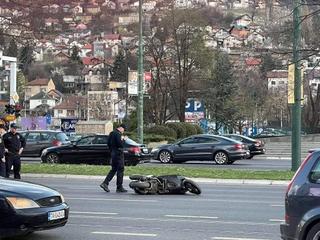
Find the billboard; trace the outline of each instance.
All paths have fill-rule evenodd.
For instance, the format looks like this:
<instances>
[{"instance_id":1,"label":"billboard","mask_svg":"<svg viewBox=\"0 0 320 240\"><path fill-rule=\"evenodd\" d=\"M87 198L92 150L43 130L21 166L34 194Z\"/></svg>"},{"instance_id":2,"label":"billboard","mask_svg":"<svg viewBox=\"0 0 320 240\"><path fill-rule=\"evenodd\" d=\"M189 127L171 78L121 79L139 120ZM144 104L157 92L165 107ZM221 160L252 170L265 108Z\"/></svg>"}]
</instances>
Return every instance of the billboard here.
<instances>
[{"instance_id":1,"label":"billboard","mask_svg":"<svg viewBox=\"0 0 320 240\"><path fill-rule=\"evenodd\" d=\"M129 71L128 76L128 94L131 95L138 95L138 72L136 71ZM145 72L144 75L144 93L146 93L150 90L151 86L152 74L151 72Z\"/></svg>"},{"instance_id":2,"label":"billboard","mask_svg":"<svg viewBox=\"0 0 320 240\"><path fill-rule=\"evenodd\" d=\"M22 117L21 120L21 128L24 130L46 130L47 128L47 118L45 117Z\"/></svg>"},{"instance_id":3,"label":"billboard","mask_svg":"<svg viewBox=\"0 0 320 240\"><path fill-rule=\"evenodd\" d=\"M199 100L194 98L191 98L186 101L185 112L185 121L188 122L199 122L199 120L204 118L205 116L204 112L205 112L204 106L203 102Z\"/></svg>"},{"instance_id":4,"label":"billboard","mask_svg":"<svg viewBox=\"0 0 320 240\"><path fill-rule=\"evenodd\" d=\"M78 121L78 119L74 118L68 118L64 119L61 119L61 126L60 124L61 131L69 133L74 132L75 132L75 126Z\"/></svg>"}]
</instances>

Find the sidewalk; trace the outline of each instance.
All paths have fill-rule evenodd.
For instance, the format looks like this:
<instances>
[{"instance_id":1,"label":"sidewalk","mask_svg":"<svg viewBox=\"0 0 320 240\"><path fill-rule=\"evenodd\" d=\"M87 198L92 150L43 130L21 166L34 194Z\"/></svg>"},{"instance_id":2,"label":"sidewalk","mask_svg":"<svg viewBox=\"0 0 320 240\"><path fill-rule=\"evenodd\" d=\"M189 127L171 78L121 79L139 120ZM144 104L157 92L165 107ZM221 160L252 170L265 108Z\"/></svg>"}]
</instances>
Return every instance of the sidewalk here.
<instances>
[{"instance_id":1,"label":"sidewalk","mask_svg":"<svg viewBox=\"0 0 320 240\"><path fill-rule=\"evenodd\" d=\"M231 184L236 185L238 184L243 185L241 184L248 185L268 185L283 186L287 186L289 182L289 181L269 180L265 180L243 179L221 179L199 178L189 178L191 179L198 183L217 184ZM21 175L23 180L25 177L34 178L54 178L75 179L79 179L102 180L106 177L105 176L101 176L81 175L77 175L55 174L30 174L26 173ZM125 175L124 179L129 181L129 177Z\"/></svg>"}]
</instances>

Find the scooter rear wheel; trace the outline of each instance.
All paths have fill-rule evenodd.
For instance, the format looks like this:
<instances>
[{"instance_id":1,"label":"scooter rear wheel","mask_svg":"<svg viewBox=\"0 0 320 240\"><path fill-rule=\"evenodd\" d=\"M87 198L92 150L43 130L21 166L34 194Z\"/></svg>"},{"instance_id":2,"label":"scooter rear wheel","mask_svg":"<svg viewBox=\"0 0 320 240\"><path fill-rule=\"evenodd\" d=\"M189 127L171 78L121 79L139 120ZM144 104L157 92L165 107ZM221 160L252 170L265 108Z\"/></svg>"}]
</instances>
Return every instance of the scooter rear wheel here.
<instances>
[{"instance_id":1,"label":"scooter rear wheel","mask_svg":"<svg viewBox=\"0 0 320 240\"><path fill-rule=\"evenodd\" d=\"M198 194L197 195L201 194L201 190L199 185L192 181L193 180L186 179L183 183L186 190L194 194Z\"/></svg>"}]
</instances>

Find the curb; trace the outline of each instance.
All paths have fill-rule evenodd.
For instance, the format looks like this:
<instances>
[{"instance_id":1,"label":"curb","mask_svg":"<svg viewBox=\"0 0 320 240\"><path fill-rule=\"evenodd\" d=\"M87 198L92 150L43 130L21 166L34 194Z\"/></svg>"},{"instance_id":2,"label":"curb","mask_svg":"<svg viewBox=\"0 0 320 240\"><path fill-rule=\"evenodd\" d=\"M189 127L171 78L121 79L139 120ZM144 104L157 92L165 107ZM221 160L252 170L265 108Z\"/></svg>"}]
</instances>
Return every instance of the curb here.
<instances>
[{"instance_id":1,"label":"curb","mask_svg":"<svg viewBox=\"0 0 320 240\"><path fill-rule=\"evenodd\" d=\"M289 183L289 181L273 180L264 180L242 179L219 179L199 178L189 178L192 180L198 183L220 184L246 185L266 185L283 186L287 186ZM47 178L78 179L99 180L103 180L106 176L76 175L52 174L31 174L25 173L27 174L22 174L22 177L39 178ZM129 176L124 176L124 180L129 180Z\"/></svg>"}]
</instances>

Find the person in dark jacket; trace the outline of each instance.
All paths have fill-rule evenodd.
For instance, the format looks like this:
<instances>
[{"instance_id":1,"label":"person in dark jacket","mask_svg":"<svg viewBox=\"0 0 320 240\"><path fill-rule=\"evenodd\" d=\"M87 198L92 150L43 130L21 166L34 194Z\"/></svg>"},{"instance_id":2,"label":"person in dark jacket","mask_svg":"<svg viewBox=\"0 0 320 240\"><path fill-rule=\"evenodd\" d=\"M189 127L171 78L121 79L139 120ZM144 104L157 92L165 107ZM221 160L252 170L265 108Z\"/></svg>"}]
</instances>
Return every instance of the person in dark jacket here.
<instances>
[{"instance_id":1,"label":"person in dark jacket","mask_svg":"<svg viewBox=\"0 0 320 240\"><path fill-rule=\"evenodd\" d=\"M6 150L6 177L9 178L10 176L10 171L13 165L14 178L17 179L21 179L20 172L21 167L21 163L20 156L26 144L25 138L20 134L17 131L17 125L13 122L10 126L10 131L3 136L4 145Z\"/></svg>"},{"instance_id":2,"label":"person in dark jacket","mask_svg":"<svg viewBox=\"0 0 320 240\"><path fill-rule=\"evenodd\" d=\"M4 144L3 139L4 134L6 133L5 126L4 124L0 124L0 176L2 177L6 177L6 173L5 156L5 148Z\"/></svg>"},{"instance_id":3,"label":"person in dark jacket","mask_svg":"<svg viewBox=\"0 0 320 240\"><path fill-rule=\"evenodd\" d=\"M100 186L104 191L108 192L110 191L108 187L109 183L113 178L116 173L117 173L117 188L116 192L122 193L127 191L123 186L124 164L124 152L123 154L124 143L126 139L126 136L123 136L124 131L126 130L126 126L122 123L118 128L110 133L108 140L108 146L111 152L111 167L112 167L105 179L100 185Z\"/></svg>"}]
</instances>

